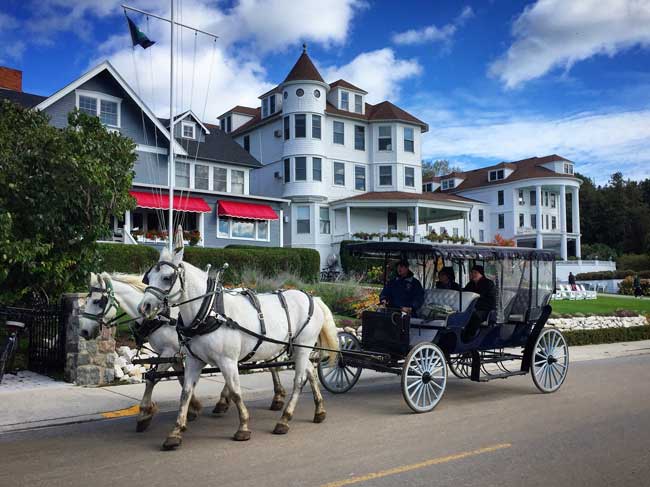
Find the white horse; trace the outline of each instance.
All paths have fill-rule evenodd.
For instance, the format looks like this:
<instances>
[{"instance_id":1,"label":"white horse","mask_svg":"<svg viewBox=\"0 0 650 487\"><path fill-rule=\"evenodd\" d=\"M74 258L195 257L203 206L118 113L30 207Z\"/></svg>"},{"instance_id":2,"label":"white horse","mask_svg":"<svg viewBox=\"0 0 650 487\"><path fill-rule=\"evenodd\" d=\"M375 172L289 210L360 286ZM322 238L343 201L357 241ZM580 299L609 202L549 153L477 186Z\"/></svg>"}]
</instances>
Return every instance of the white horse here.
<instances>
[{"instance_id":1,"label":"white horse","mask_svg":"<svg viewBox=\"0 0 650 487\"><path fill-rule=\"evenodd\" d=\"M249 414L241 396L238 362L256 348L258 339L232 326L231 321L229 326L225 324L210 332L193 336L185 357L185 375L177 422L163 444L163 449L174 449L180 446L186 423L189 401L200 376L201 369L207 364L216 365L222 372L228 389L227 393L238 409L240 424L233 438L238 441L248 440L252 436L248 426ZM315 404L314 423L325 421L326 414L314 368L309 357L312 348L318 341L326 348L338 351L337 331L330 309L318 298L313 298L313 313L309 317L310 297L297 289L284 292L295 340L292 358L295 362L295 372L292 394L273 432L277 434L286 434L300 393L306 381L310 382ZM183 260L183 247L172 253L166 249L161 250L159 261L148 273L148 287L138 308L144 317L153 317L166 305L179 304L180 314L185 327L190 327L199 313L208 289L208 274ZM288 319L277 295L261 293L258 297L266 327L266 337L274 340L285 341L289 334ZM257 312L246 296L227 292L222 293L224 315L251 332L261 334L261 325ZM284 351L284 345L264 341L249 360L260 361L270 360ZM329 359L336 358L334 352Z\"/></svg>"},{"instance_id":2,"label":"white horse","mask_svg":"<svg viewBox=\"0 0 650 487\"><path fill-rule=\"evenodd\" d=\"M83 312L79 319L80 323L79 333L82 338L89 339L96 337L102 324L106 324L113 320L120 308L132 319L136 319L140 327L143 320L137 309L146 287L142 282L142 276L135 274L109 273L93 274L91 276L89 297L86 301ZM152 350L161 357L173 357L181 350L175 326L163 325L154 330L146 337ZM143 432L148 428L159 407L152 400L153 390L157 382L145 378L145 390L140 403L136 426L136 432ZM281 383L278 369L271 369L274 387L274 394L270 410L282 410L286 393ZM189 406L188 418L191 422L199 416L202 406L196 396L192 395ZM213 409L213 413L222 413L228 410L229 402L228 391L225 386L219 401ZM178 313L178 309L172 308L169 315L175 319ZM182 366L176 363L171 366L177 371L182 371ZM168 368L160 364L156 369ZM182 385L183 378L179 376L179 381Z\"/></svg>"}]
</instances>

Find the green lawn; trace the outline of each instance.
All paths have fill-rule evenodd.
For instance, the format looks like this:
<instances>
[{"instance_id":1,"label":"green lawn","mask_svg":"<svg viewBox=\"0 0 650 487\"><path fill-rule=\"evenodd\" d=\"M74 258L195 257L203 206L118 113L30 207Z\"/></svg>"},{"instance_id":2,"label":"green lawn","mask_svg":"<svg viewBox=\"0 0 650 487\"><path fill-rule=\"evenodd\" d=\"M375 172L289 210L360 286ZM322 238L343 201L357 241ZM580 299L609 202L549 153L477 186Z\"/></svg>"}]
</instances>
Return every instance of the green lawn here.
<instances>
[{"instance_id":1,"label":"green lawn","mask_svg":"<svg viewBox=\"0 0 650 487\"><path fill-rule=\"evenodd\" d=\"M599 295L597 300L581 300L571 301L567 300L557 301L552 301L551 305L555 314L570 314L579 313L587 315L591 314L602 315L610 314L617 310L629 310L644 314L650 314L650 299L637 299L622 297Z\"/></svg>"}]
</instances>

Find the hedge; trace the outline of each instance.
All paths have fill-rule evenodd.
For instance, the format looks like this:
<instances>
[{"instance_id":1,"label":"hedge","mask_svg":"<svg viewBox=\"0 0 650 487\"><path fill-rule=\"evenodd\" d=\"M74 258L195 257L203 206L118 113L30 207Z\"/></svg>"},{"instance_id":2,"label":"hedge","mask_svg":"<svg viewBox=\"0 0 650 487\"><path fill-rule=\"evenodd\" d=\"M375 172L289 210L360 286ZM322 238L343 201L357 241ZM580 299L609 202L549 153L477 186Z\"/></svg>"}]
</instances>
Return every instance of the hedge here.
<instances>
[{"instance_id":1,"label":"hedge","mask_svg":"<svg viewBox=\"0 0 650 487\"><path fill-rule=\"evenodd\" d=\"M265 276L272 277L282 272L289 272L299 276L303 281L312 282L318 280L320 265L320 257L318 252L312 249L292 248L251 247L241 248L218 248L186 247L184 254L184 260L204 270L210 263L213 269L221 266L227 261L229 267L224 277L226 282L238 284L240 272L245 269L255 269ZM98 266L102 271L113 272L139 273L143 272L158 261L159 251L155 248L143 245L98 244L99 261Z\"/></svg>"},{"instance_id":2,"label":"hedge","mask_svg":"<svg viewBox=\"0 0 650 487\"><path fill-rule=\"evenodd\" d=\"M619 294L626 295L634 295L635 290L634 285L634 279L630 276L621 281L618 285L619 289ZM650 296L650 279L640 279L640 285L643 296Z\"/></svg>"},{"instance_id":3,"label":"hedge","mask_svg":"<svg viewBox=\"0 0 650 487\"><path fill-rule=\"evenodd\" d=\"M593 344L612 343L629 341L650 340L650 325L644 325L625 328L610 328L586 330L576 330L562 332L569 346L588 345Z\"/></svg>"},{"instance_id":4,"label":"hedge","mask_svg":"<svg viewBox=\"0 0 650 487\"><path fill-rule=\"evenodd\" d=\"M352 256L349 251L348 245L356 243L361 243L357 240L343 240L340 245L340 261L343 272L347 275L361 274L365 274L373 267L379 266L382 270L384 263L383 258L364 257Z\"/></svg>"},{"instance_id":5,"label":"hedge","mask_svg":"<svg viewBox=\"0 0 650 487\"><path fill-rule=\"evenodd\" d=\"M577 274L576 277L577 280L600 280L617 279L621 279L638 274L640 278L650 278L650 270L643 270L639 271L629 270L618 270L614 271L605 271L581 273Z\"/></svg>"}]
</instances>

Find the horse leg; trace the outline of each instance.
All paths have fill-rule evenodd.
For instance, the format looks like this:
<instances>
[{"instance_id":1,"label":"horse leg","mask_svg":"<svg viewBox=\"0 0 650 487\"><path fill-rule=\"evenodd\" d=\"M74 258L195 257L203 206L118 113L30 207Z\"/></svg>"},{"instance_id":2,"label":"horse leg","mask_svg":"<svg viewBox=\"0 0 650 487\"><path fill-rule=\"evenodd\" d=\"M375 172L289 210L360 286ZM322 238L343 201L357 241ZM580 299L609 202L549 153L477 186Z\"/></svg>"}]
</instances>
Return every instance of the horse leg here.
<instances>
[{"instance_id":1,"label":"horse leg","mask_svg":"<svg viewBox=\"0 0 650 487\"><path fill-rule=\"evenodd\" d=\"M281 382L278 368L271 368L270 371L272 375L274 390L274 394L270 408L270 410L275 411L281 411L284 405L284 400L286 396L286 392Z\"/></svg>"},{"instance_id":2,"label":"horse leg","mask_svg":"<svg viewBox=\"0 0 650 487\"><path fill-rule=\"evenodd\" d=\"M174 427L162 445L162 450L172 450L177 448L181 445L182 439L182 432L185 431L187 423L187 415L190 401L192 397L194 389L200 377L201 371L205 363L190 355L185 358L185 366L183 386L180 401L179 411L176 423Z\"/></svg>"},{"instance_id":3,"label":"horse leg","mask_svg":"<svg viewBox=\"0 0 650 487\"><path fill-rule=\"evenodd\" d=\"M156 382L146 379L145 391L141 400L139 408L139 413L137 418L136 429L137 432L144 432L149 426L154 416L158 411L158 407L152 400L152 393ZM157 371L157 366L153 369Z\"/></svg>"},{"instance_id":4,"label":"horse leg","mask_svg":"<svg viewBox=\"0 0 650 487\"><path fill-rule=\"evenodd\" d=\"M296 405L300 394L308 376L306 370L309 363L309 350L303 348L294 351L295 361L295 372L293 388L289 401L283 412L281 419L276 425L273 431L274 434L286 434L289 430L289 423L293 416Z\"/></svg>"},{"instance_id":5,"label":"horse leg","mask_svg":"<svg viewBox=\"0 0 650 487\"><path fill-rule=\"evenodd\" d=\"M188 421L193 421L198 419L203 406L196 396L193 394L190 402L187 417ZM181 364L175 363L171 367L177 372L182 372L183 368ZM184 382L183 375L179 375L178 380L182 389Z\"/></svg>"},{"instance_id":6,"label":"horse leg","mask_svg":"<svg viewBox=\"0 0 650 487\"><path fill-rule=\"evenodd\" d=\"M326 415L326 411L324 407L324 403L323 399L318 382L316 379L316 373L313 365L310 361L307 366L307 375L313 395L315 406L315 410L313 422L316 423L321 423L325 421Z\"/></svg>"},{"instance_id":7,"label":"horse leg","mask_svg":"<svg viewBox=\"0 0 650 487\"><path fill-rule=\"evenodd\" d=\"M226 413L229 408L230 404L230 391L227 384L225 384L221 392L220 398L216 404L213 410L213 414L221 414Z\"/></svg>"},{"instance_id":8,"label":"horse leg","mask_svg":"<svg viewBox=\"0 0 650 487\"><path fill-rule=\"evenodd\" d=\"M249 413L241 397L241 393L238 366L237 362L229 359L225 359L219 364L230 393L230 398L238 408L240 424L238 430L232 438L237 441L246 441L250 439L251 433L248 426L249 417Z\"/></svg>"}]
</instances>

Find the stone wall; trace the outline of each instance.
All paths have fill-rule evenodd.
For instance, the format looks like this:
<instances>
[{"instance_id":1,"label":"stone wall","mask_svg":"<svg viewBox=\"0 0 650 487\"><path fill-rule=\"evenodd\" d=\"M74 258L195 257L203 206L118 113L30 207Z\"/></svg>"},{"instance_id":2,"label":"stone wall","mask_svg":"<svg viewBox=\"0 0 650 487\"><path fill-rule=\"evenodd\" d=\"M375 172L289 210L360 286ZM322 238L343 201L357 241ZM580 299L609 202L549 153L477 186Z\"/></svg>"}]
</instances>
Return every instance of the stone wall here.
<instances>
[{"instance_id":1,"label":"stone wall","mask_svg":"<svg viewBox=\"0 0 650 487\"><path fill-rule=\"evenodd\" d=\"M649 324L645 316L628 317L605 316L590 316L586 317L558 318L549 318L547 325L554 326L563 331L584 330L611 328L624 328L638 326L643 326Z\"/></svg>"},{"instance_id":2,"label":"stone wall","mask_svg":"<svg viewBox=\"0 0 650 487\"><path fill-rule=\"evenodd\" d=\"M79 316L83 310L86 294L65 294L64 303L66 315L66 355L65 380L82 386L94 386L112 383L115 378L114 364L116 355L115 350L115 328L105 328L95 340L85 340L79 336Z\"/></svg>"}]
</instances>

